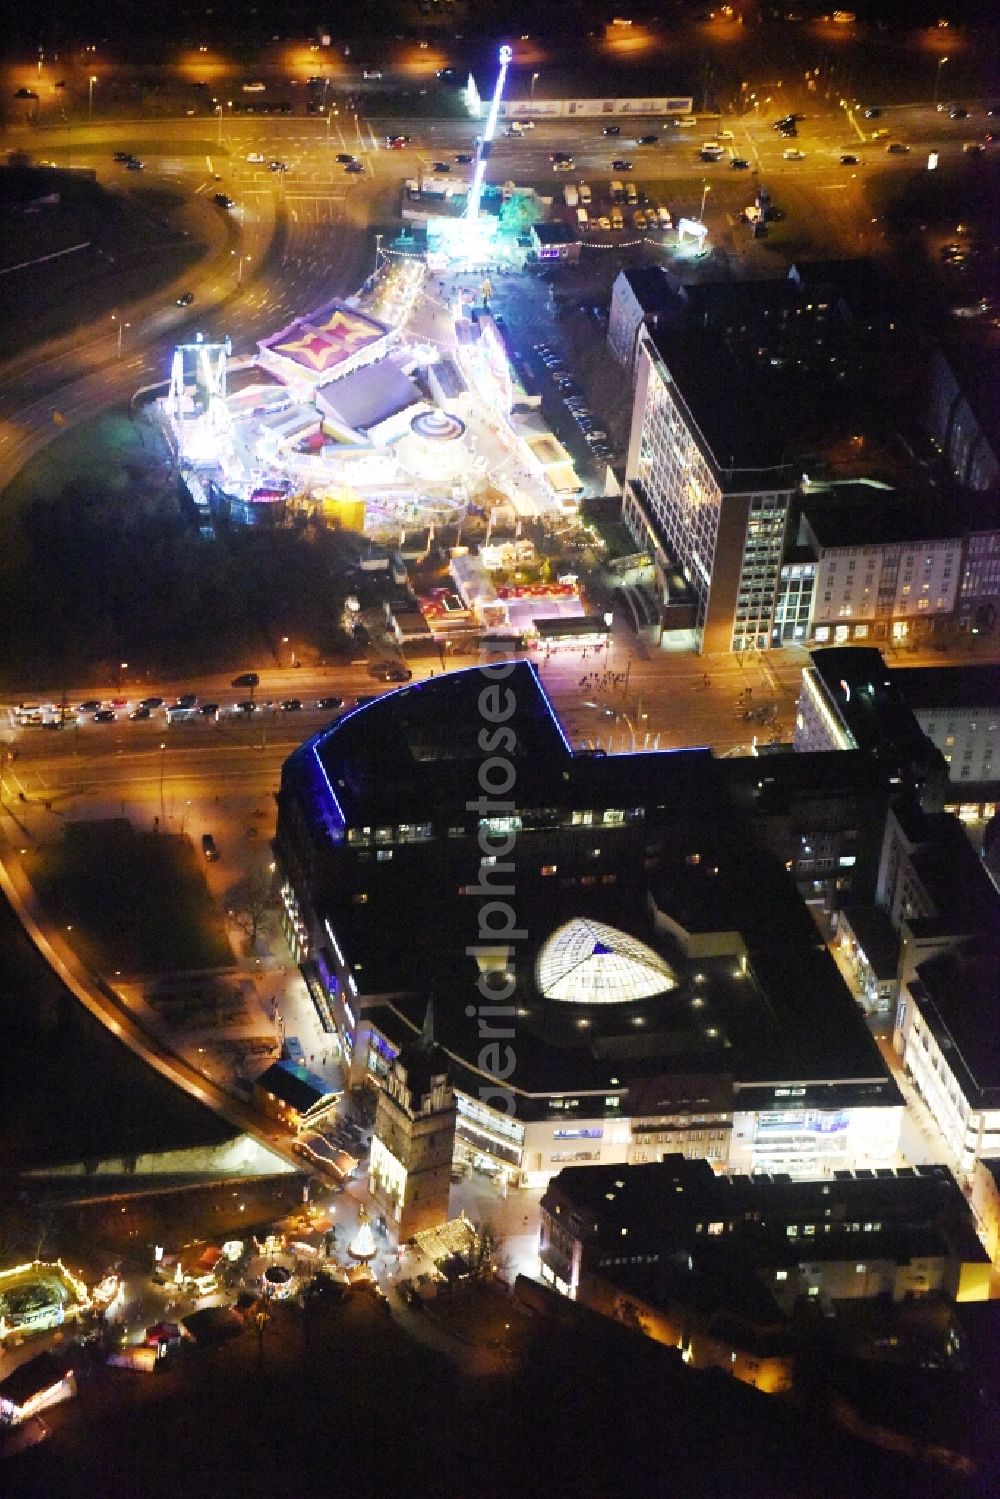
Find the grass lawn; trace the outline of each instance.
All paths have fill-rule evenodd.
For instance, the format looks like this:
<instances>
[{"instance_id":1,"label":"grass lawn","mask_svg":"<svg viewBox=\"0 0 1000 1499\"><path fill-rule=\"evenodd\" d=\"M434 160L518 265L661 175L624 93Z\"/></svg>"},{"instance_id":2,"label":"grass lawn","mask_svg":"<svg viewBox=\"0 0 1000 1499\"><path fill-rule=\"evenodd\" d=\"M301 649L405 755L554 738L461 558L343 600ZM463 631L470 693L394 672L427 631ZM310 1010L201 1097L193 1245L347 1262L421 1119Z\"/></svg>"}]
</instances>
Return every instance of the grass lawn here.
<instances>
[{"instance_id":1,"label":"grass lawn","mask_svg":"<svg viewBox=\"0 0 1000 1499\"><path fill-rule=\"evenodd\" d=\"M144 423L131 421L126 407L108 409L92 420L75 426L54 439L29 460L3 492L3 527L20 513L26 504L38 496L59 493L68 483L77 482L126 493L135 480L137 471L163 472L162 454L155 445L151 429Z\"/></svg>"},{"instance_id":2,"label":"grass lawn","mask_svg":"<svg viewBox=\"0 0 1000 1499\"><path fill-rule=\"evenodd\" d=\"M84 963L95 973L148 972L203 969L232 965L234 960L222 919L208 891L193 843L184 836L136 832L127 819L69 824L59 842L43 845L25 858L27 872L52 921L72 930L65 934Z\"/></svg>"}]
</instances>

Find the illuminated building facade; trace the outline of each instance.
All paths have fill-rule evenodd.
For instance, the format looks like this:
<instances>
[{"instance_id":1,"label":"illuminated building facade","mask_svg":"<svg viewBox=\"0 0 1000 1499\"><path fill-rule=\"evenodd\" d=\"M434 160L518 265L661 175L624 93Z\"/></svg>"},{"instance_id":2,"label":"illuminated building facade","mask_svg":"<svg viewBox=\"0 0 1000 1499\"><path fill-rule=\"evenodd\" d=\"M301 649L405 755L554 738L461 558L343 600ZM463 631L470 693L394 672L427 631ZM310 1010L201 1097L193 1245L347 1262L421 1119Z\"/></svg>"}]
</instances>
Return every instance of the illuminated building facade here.
<instances>
[{"instance_id":1,"label":"illuminated building facade","mask_svg":"<svg viewBox=\"0 0 1000 1499\"><path fill-rule=\"evenodd\" d=\"M767 1175L718 1177L705 1163L671 1155L653 1166L563 1170L550 1182L541 1200L540 1267L542 1280L565 1295L679 1348L693 1367L719 1367L766 1392L780 1392L790 1386L793 1318L797 1305L812 1302L830 1312L837 1302L878 1299L897 1302L939 1292L956 1301L988 1300L991 1268L964 1197L944 1166L930 1166L906 1173L842 1173L835 1179L805 1182Z\"/></svg>"},{"instance_id":2,"label":"illuminated building facade","mask_svg":"<svg viewBox=\"0 0 1000 1499\"><path fill-rule=\"evenodd\" d=\"M639 326L633 423L627 464L623 517L638 546L651 553L663 581L677 565L696 598L692 625L697 650L711 652L769 648L774 627L781 566L795 485L766 412L753 405L743 371L722 344L705 349L700 335L689 330L668 332Z\"/></svg>"},{"instance_id":3,"label":"illuminated building facade","mask_svg":"<svg viewBox=\"0 0 1000 1499\"><path fill-rule=\"evenodd\" d=\"M429 1004L421 1038L404 1046L388 1069L379 1094L371 1150L369 1186L373 1198L382 1207L400 1242L447 1222L457 1113L454 1094L448 1082L448 1060L433 1038L432 1008Z\"/></svg>"},{"instance_id":4,"label":"illuminated building facade","mask_svg":"<svg viewBox=\"0 0 1000 1499\"><path fill-rule=\"evenodd\" d=\"M349 714L293 754L283 768L275 849L310 987L341 1038L349 1087L371 1080L388 1090L399 1055L420 1036L429 991L435 994L435 1032L455 1092L454 1158L517 1185L540 1185L564 1165L642 1162L676 1150L711 1161L715 1169L776 1170L804 1177L828 1169L893 1163L903 1103L780 855L765 848L754 824L753 797L729 786L725 767L705 751L598 757L572 753L532 665L512 662L507 683L516 788L512 808L477 816L481 675L475 668L405 687ZM519 940L506 957L505 997L491 1034L480 1000L496 955L478 940L485 837L511 839L504 880L516 889ZM372 1151L372 1171L388 1198L398 1202L409 1167L401 1144ZM384 1104L398 1140L407 1112L387 1090Z\"/></svg>"}]
</instances>

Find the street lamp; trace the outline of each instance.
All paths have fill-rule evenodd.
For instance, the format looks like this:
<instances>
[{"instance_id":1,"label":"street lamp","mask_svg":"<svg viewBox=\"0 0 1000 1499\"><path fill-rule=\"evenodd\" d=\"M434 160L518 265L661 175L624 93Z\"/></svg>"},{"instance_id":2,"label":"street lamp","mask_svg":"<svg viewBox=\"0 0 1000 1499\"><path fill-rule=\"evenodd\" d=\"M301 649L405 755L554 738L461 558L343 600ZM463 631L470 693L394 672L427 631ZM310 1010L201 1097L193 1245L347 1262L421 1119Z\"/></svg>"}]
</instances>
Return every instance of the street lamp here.
<instances>
[{"instance_id":1,"label":"street lamp","mask_svg":"<svg viewBox=\"0 0 1000 1499\"><path fill-rule=\"evenodd\" d=\"M699 222L704 223L704 215L706 199L708 194L711 190L711 185L704 181L699 216Z\"/></svg>"},{"instance_id":2,"label":"street lamp","mask_svg":"<svg viewBox=\"0 0 1000 1499\"><path fill-rule=\"evenodd\" d=\"M937 64L933 97L933 103L936 109L938 102L941 71L942 67L949 61L949 57L946 55L940 58Z\"/></svg>"},{"instance_id":3,"label":"street lamp","mask_svg":"<svg viewBox=\"0 0 1000 1499\"><path fill-rule=\"evenodd\" d=\"M166 744L161 742L160 747L159 793L161 810L161 821L164 815L164 764Z\"/></svg>"},{"instance_id":4,"label":"street lamp","mask_svg":"<svg viewBox=\"0 0 1000 1499\"><path fill-rule=\"evenodd\" d=\"M531 76L530 91L530 102L533 107L535 92L535 85L540 75L538 72L533 72Z\"/></svg>"},{"instance_id":5,"label":"street lamp","mask_svg":"<svg viewBox=\"0 0 1000 1499\"><path fill-rule=\"evenodd\" d=\"M98 80L97 75L90 74L88 81L89 85L88 100L88 123L92 123L93 101L93 89L94 85Z\"/></svg>"},{"instance_id":6,"label":"street lamp","mask_svg":"<svg viewBox=\"0 0 1000 1499\"><path fill-rule=\"evenodd\" d=\"M113 322L117 322L117 357L121 359L123 352L123 331L131 327L130 322L118 320L117 314L112 313L111 317Z\"/></svg>"},{"instance_id":7,"label":"street lamp","mask_svg":"<svg viewBox=\"0 0 1000 1499\"><path fill-rule=\"evenodd\" d=\"M237 288L241 287L242 283L242 271L244 261L251 261L253 257L249 254L241 253L237 254L235 250L230 253L237 258L238 262L237 275Z\"/></svg>"},{"instance_id":8,"label":"street lamp","mask_svg":"<svg viewBox=\"0 0 1000 1499\"><path fill-rule=\"evenodd\" d=\"M381 233L376 233L375 237L376 245L375 251L374 272L373 274L377 275L379 268L381 249L381 243L383 236Z\"/></svg>"}]
</instances>

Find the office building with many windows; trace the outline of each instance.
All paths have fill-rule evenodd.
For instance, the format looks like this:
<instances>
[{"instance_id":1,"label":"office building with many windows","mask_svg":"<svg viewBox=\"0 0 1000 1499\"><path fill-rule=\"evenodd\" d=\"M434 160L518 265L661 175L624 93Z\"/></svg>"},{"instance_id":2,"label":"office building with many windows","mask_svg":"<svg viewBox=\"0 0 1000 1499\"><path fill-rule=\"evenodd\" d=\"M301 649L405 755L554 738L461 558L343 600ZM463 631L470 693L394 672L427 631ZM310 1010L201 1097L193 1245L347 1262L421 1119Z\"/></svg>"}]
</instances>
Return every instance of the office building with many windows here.
<instances>
[{"instance_id":1,"label":"office building with many windows","mask_svg":"<svg viewBox=\"0 0 1000 1499\"><path fill-rule=\"evenodd\" d=\"M693 635L699 651L727 651L770 647L774 627L780 572L796 479L765 403L760 403L739 361L722 342L690 329L666 331L639 329L634 408L622 516L638 545L650 553L664 582L678 565L695 596Z\"/></svg>"}]
</instances>

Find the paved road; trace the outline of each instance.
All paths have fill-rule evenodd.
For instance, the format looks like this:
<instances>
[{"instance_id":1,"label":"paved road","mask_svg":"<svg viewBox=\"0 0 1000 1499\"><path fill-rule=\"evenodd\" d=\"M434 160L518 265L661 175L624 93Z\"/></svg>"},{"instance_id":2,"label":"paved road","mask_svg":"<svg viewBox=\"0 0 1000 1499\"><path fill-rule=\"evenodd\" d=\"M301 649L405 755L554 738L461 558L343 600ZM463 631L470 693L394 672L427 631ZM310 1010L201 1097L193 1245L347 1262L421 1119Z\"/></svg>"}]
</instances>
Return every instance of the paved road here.
<instances>
[{"instance_id":1,"label":"paved road","mask_svg":"<svg viewBox=\"0 0 1000 1499\"><path fill-rule=\"evenodd\" d=\"M140 150L147 165L143 183L168 184L188 195L185 215L210 247L205 262L182 283L119 313L128 328L117 358L117 327L108 321L23 356L5 367L0 406L0 488L52 434L54 410L67 422L78 421L168 375L171 350L179 336L231 337L237 352L323 296L353 291L373 262L370 229L398 218L400 183L471 147L475 125L464 121L369 121L359 118L240 118L190 119L40 130L31 137L36 153L61 164L91 167L120 191L128 186L123 170L110 161L114 149ZM692 130L663 129L658 121L627 121L619 139L605 139L599 121L545 121L523 138L497 140L490 162L488 180L533 183L550 192L581 176L592 182L595 209L605 206L612 159L622 154L635 164L629 178L661 200L669 193L674 214L698 212L704 184L710 187L705 210L711 232L751 268L774 265L735 222L740 208L751 197L754 173L808 225L814 251L873 250L881 245L881 232L866 210L861 187L866 172L922 170L929 148L940 152L942 173L962 160L961 142L983 129L983 120L953 121L926 105L887 109L878 122L864 121L844 110L818 112L801 123L797 146L805 153L803 161L784 160L785 143L756 114L705 121ZM705 164L696 149L722 123L734 134L721 163ZM876 126L914 147L909 155L887 156L882 143L859 143ZM550 153L572 151L578 170L564 177L551 171ZM367 170L351 177L334 158L346 150L359 155ZM384 134L400 129L412 136L405 151L385 150ZM253 152L287 163L284 175L245 160ZM230 215L209 202L222 189L238 202ZM848 147L863 158L858 168L841 167L838 156ZM173 301L181 290L195 291L194 308L178 310ZM657 146L637 147L632 134L657 133ZM752 163L750 174L730 169L737 153ZM468 171L452 161L453 176ZM653 248L663 237L647 236Z\"/></svg>"}]
</instances>

